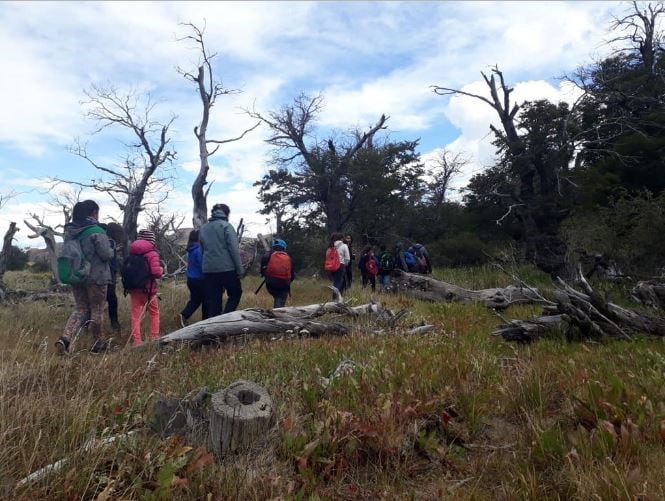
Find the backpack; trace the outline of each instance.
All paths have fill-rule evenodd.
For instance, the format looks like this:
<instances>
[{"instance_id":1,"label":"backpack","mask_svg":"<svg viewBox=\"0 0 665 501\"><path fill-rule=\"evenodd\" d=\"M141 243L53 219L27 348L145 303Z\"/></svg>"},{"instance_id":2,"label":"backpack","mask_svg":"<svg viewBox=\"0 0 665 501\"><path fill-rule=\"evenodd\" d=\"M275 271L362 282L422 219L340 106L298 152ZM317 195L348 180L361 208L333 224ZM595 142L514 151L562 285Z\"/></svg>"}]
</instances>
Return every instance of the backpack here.
<instances>
[{"instance_id":1,"label":"backpack","mask_svg":"<svg viewBox=\"0 0 665 501\"><path fill-rule=\"evenodd\" d=\"M124 290L126 291L135 290L141 290L146 291L152 277L146 257L142 254L130 254L123 262L121 270L121 278Z\"/></svg>"},{"instance_id":2,"label":"backpack","mask_svg":"<svg viewBox=\"0 0 665 501\"><path fill-rule=\"evenodd\" d=\"M405 252L404 253L404 259L407 266L410 269L417 264L416 256L412 253L408 251L407 251Z\"/></svg>"},{"instance_id":3,"label":"backpack","mask_svg":"<svg viewBox=\"0 0 665 501\"><path fill-rule=\"evenodd\" d=\"M326 252L324 267L326 272L333 273L339 270L341 266L341 262L337 250L334 246L328 248Z\"/></svg>"},{"instance_id":4,"label":"backpack","mask_svg":"<svg viewBox=\"0 0 665 501\"><path fill-rule=\"evenodd\" d=\"M394 260L392 254L388 252L384 252L380 257L380 261L379 268L382 272L389 272L393 270L395 265Z\"/></svg>"},{"instance_id":5,"label":"backpack","mask_svg":"<svg viewBox=\"0 0 665 501\"><path fill-rule=\"evenodd\" d=\"M81 246L81 240L90 235L97 233L105 233L103 229L97 225L93 225L80 232L75 238L65 241L62 249L57 258L57 265L58 277L63 284L77 285L82 284L87 280L90 275L91 269L91 264L88 258L84 253Z\"/></svg>"},{"instance_id":6,"label":"backpack","mask_svg":"<svg viewBox=\"0 0 665 501\"><path fill-rule=\"evenodd\" d=\"M376 261L374 257L368 255L367 258L365 265L365 269L368 275L374 277L378 274L379 270Z\"/></svg>"},{"instance_id":7,"label":"backpack","mask_svg":"<svg viewBox=\"0 0 665 501\"><path fill-rule=\"evenodd\" d=\"M271 255L263 274L268 278L284 280L290 281L292 274L292 265L290 257L286 252L280 251L273 251Z\"/></svg>"}]
</instances>

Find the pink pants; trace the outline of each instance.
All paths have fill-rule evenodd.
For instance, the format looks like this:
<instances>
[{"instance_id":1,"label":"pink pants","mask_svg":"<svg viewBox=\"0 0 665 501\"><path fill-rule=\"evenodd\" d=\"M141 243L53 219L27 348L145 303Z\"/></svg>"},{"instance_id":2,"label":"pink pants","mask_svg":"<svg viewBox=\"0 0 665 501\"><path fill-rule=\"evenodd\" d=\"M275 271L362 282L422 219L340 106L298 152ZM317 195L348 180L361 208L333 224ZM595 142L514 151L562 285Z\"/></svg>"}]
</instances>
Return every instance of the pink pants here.
<instances>
[{"instance_id":1,"label":"pink pants","mask_svg":"<svg viewBox=\"0 0 665 501\"><path fill-rule=\"evenodd\" d=\"M160 316L158 299L156 294L149 295L143 291L133 290L129 292L131 299L131 335L133 344L138 345L142 344L141 327L141 321L146 310L148 311L150 318L150 339L155 340L159 338L160 320Z\"/></svg>"}]
</instances>

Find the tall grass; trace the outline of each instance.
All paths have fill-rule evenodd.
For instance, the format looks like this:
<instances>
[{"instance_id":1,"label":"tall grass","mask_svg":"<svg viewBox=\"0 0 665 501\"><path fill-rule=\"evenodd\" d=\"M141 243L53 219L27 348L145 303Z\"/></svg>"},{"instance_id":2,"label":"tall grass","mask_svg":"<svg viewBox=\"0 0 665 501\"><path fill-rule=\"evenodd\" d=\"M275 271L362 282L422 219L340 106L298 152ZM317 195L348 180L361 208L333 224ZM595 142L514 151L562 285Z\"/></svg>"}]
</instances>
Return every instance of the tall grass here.
<instances>
[{"instance_id":1,"label":"tall grass","mask_svg":"<svg viewBox=\"0 0 665 501\"><path fill-rule=\"evenodd\" d=\"M373 295L355 285L346 297L360 304L373 298L394 309L409 308L405 325L426 320L437 327L430 335L405 337L400 331L378 334L361 319L346 337L260 342L195 351L139 351L128 348L104 355L90 355L85 333L71 356L58 357L52 349L69 312L69 305L39 303L0 307L0 492L3 498L122 498L171 499L310 497L332 498L399 497L472 499L481 498L664 498L665 488L661 478L665 462L665 344L657 340L615 341L604 344L569 344L557 338L528 346L509 345L488 335L499 319L480 305L423 303L403 296ZM240 378L254 380L268 389L276 405L276 427L259 454L241 455L221 462L177 439L162 440L144 431L104 448L82 451L89 439L117 435L145 427L153 401L162 395L183 395L203 385L217 390ZM438 277L471 288L508 284L511 278L490 268L436 271ZM183 281L165 282L160 289L163 333L176 329L175 316L187 299ZM290 304L312 304L329 298L325 282L307 279L295 282ZM35 470L65 457L69 460L62 470L26 487L16 489L17 481ZM257 277L245 278L241 307L270 307L271 299L264 291L255 296ZM346 357L358 363L357 371L326 384L323 380ZM123 346L128 334L128 307L124 301L121 311L124 330L118 341ZM511 317L529 316L538 310L524 305L507 311Z\"/></svg>"}]
</instances>

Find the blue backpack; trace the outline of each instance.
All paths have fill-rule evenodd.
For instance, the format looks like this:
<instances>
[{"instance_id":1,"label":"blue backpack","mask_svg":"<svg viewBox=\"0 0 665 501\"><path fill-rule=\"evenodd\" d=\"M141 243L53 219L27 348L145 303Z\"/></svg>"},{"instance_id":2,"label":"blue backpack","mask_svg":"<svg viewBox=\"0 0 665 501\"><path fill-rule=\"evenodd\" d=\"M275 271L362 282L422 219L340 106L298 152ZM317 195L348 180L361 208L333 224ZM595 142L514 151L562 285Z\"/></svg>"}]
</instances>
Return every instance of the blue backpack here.
<instances>
[{"instance_id":1,"label":"blue backpack","mask_svg":"<svg viewBox=\"0 0 665 501\"><path fill-rule=\"evenodd\" d=\"M409 268L410 269L417 264L417 260L415 255L409 251L405 251L404 254L404 259L406 264Z\"/></svg>"}]
</instances>

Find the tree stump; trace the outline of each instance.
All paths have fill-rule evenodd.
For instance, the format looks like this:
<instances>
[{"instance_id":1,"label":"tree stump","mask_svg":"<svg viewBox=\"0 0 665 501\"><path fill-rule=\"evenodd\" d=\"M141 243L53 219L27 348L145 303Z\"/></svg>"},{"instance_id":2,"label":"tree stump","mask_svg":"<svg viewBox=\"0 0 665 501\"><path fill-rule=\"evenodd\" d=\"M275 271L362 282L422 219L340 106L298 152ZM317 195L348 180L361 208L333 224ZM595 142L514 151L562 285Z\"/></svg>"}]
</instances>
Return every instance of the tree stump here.
<instances>
[{"instance_id":1,"label":"tree stump","mask_svg":"<svg viewBox=\"0 0 665 501\"><path fill-rule=\"evenodd\" d=\"M264 437L272 423L272 412L273 406L271 398L265 389L253 382L242 380L238 380L225 389L213 394L212 399L209 418L211 448L219 458L227 454L248 449L258 440Z\"/></svg>"}]
</instances>

